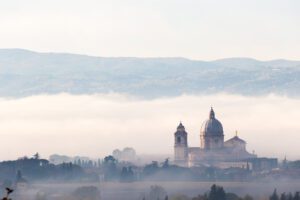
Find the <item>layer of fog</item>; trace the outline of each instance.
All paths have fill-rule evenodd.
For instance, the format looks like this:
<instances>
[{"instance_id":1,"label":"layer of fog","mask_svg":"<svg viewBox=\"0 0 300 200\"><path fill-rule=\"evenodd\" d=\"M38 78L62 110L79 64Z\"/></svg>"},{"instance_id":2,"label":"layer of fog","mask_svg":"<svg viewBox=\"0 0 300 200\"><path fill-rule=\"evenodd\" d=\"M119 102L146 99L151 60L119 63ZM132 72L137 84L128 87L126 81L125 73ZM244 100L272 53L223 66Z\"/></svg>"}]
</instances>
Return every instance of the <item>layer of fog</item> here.
<instances>
[{"instance_id":1,"label":"layer of fog","mask_svg":"<svg viewBox=\"0 0 300 200\"><path fill-rule=\"evenodd\" d=\"M122 183L114 182L92 183L72 183L74 184L66 183L43 183L33 184L29 191L25 191L28 193L21 193L22 197L27 197L27 199L34 199L37 193L44 194L49 200L62 199L68 199L77 200L76 196L70 196L76 189L86 187L96 187L100 192L101 199L112 200L141 200L149 194L151 186L156 185L161 186L170 197L174 195L182 194L190 197L194 197L208 192L213 183L224 187L225 191L237 194L237 195L242 196L249 194L255 198L253 199L267 199L273 192L276 187L277 193L280 194L284 192L286 193L299 191L300 182L284 182L277 180L278 181L264 182L199 182L144 182ZM81 192L93 199L90 191L87 195L82 189ZM146 197L148 200L153 198Z\"/></svg>"},{"instance_id":2,"label":"layer of fog","mask_svg":"<svg viewBox=\"0 0 300 200\"><path fill-rule=\"evenodd\" d=\"M210 106L214 107L217 117L223 124L226 139L234 136L236 129L241 138L247 141L249 151L253 150L260 156L275 156L281 159L286 155L288 159L299 159L300 155L297 151L300 137L300 109L300 99L291 99L286 97L271 95L263 97L248 97L225 94L221 94L206 96L184 96L169 98L163 98L151 100L143 100L118 94L100 95L79 95L61 94L57 95L42 95L16 99L0 98L0 129L1 143L0 160L11 159L26 155L33 155L36 151L45 157L53 153L72 155L86 155L92 157L99 157L109 154L114 148L132 147L136 149L138 154L173 154L173 135L179 122L183 122L189 135L189 146L199 146L199 131L203 122L207 119Z\"/></svg>"}]
</instances>

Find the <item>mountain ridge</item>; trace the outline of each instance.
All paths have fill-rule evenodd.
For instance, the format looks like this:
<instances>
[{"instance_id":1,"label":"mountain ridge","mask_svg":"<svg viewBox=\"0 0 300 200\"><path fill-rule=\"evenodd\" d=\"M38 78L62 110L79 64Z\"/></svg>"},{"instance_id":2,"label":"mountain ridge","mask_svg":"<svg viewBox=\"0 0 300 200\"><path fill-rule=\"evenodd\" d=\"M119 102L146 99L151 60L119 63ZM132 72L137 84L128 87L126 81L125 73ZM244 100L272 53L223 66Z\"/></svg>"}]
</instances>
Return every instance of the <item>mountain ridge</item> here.
<instances>
[{"instance_id":1,"label":"mountain ridge","mask_svg":"<svg viewBox=\"0 0 300 200\"><path fill-rule=\"evenodd\" d=\"M228 58L211 61L193 60L180 57L157 57L149 58L127 57L101 57L77 54L63 53L40 53L33 51L22 49L0 49L0 96L6 96L19 97L44 93L49 94L53 94L65 92L75 94L107 93L109 92L124 93L149 98L154 98L164 96L177 96L183 94L209 94L223 92L246 95L262 95L272 93L291 96L299 96L298 92L300 88L300 61L293 61L281 59L277 59L268 61L262 61L250 58Z\"/></svg>"},{"instance_id":2,"label":"mountain ridge","mask_svg":"<svg viewBox=\"0 0 300 200\"><path fill-rule=\"evenodd\" d=\"M95 58L121 58L148 59L180 59L193 61L198 62L196 61L207 62L212 62L226 60L245 59L262 62L284 61L293 62L300 62L300 60L296 60L281 58L272 59L268 60L262 60L250 57L230 57L222 58L218 59L206 60L193 59L179 56L169 57L170 56L164 57L166 56L159 57L153 56L155 57L146 57L126 56L99 56L84 54L77 53L57 52L50 52L52 51L46 52L42 52L31 50L20 48L0 48L0 54L2 50L3 51L9 51L20 52L36 54L50 54L66 55L79 56Z\"/></svg>"}]
</instances>

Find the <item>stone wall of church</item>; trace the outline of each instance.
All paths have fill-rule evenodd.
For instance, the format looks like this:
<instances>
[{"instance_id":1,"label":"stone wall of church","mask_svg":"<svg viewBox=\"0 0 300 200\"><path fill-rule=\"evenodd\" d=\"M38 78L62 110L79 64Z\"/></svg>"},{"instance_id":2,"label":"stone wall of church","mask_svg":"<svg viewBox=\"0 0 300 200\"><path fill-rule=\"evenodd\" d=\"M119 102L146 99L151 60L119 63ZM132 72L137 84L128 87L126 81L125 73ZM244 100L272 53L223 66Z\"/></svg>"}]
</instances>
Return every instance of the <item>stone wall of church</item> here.
<instances>
[{"instance_id":1,"label":"stone wall of church","mask_svg":"<svg viewBox=\"0 0 300 200\"><path fill-rule=\"evenodd\" d=\"M174 160L175 164L182 166L185 166L187 162L188 156L188 148L186 147L180 147L178 146L174 148L174 156L175 154Z\"/></svg>"}]
</instances>

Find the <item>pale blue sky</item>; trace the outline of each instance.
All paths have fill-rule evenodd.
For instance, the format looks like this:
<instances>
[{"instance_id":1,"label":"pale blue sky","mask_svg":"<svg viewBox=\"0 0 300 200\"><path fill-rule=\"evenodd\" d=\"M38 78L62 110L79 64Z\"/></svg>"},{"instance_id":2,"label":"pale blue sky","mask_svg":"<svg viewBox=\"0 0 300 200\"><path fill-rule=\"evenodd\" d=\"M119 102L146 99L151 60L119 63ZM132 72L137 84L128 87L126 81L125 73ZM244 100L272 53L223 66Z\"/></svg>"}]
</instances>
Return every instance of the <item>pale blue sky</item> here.
<instances>
[{"instance_id":1,"label":"pale blue sky","mask_svg":"<svg viewBox=\"0 0 300 200\"><path fill-rule=\"evenodd\" d=\"M300 60L300 0L294 0L151 0L35 0L0 0L0 48L23 48L46 52L62 52L79 53L100 56L172 57L177 56L196 59L209 60L227 57L251 57L264 60L282 58Z\"/></svg>"}]
</instances>

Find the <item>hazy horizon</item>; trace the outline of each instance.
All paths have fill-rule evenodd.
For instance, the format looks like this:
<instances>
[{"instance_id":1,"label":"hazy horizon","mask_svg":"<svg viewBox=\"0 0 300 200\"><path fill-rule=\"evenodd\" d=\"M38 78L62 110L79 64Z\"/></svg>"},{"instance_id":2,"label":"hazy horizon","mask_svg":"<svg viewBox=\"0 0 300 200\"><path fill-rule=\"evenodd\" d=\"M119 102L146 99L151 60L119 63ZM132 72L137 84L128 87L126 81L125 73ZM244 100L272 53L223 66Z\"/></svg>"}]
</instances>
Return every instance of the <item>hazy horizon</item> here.
<instances>
[{"instance_id":1,"label":"hazy horizon","mask_svg":"<svg viewBox=\"0 0 300 200\"><path fill-rule=\"evenodd\" d=\"M174 131L181 120L189 133L189 146L200 146L199 132L202 124L207 118L210 106L214 107L218 119L223 123L225 139L235 136L235 130L238 130L238 136L247 141L247 148L251 153L253 149L259 156L278 157L281 161L286 155L288 159L300 159L299 154L295 150L298 146L300 126L296 120L300 118L300 114L295 108L300 107L300 99L274 95L255 97L247 97L240 95L226 94L204 95L200 96L192 95L184 95L176 97L165 97L149 100L136 98L131 96L119 94L71 95L67 93L54 95L40 95L21 98L0 98L0 132L3 137L0 156L0 160L12 159L26 155L30 156L38 151L44 158L54 153L69 155L82 155L94 158L102 157L109 154L116 148L134 147L138 154L173 154ZM12 145L19 147L12 149ZM7 153L6 149L11 149Z\"/></svg>"}]
</instances>

